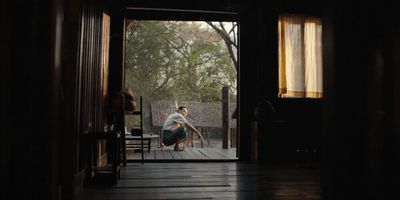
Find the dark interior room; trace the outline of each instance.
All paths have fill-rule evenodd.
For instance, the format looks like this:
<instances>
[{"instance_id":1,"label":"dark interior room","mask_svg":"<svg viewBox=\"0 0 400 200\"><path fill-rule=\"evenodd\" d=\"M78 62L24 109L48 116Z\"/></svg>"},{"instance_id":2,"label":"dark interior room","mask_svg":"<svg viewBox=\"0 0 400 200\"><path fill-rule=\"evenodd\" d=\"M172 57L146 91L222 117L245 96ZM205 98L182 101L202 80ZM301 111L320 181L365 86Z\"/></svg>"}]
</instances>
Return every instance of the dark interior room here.
<instances>
[{"instance_id":1,"label":"dark interior room","mask_svg":"<svg viewBox=\"0 0 400 200\"><path fill-rule=\"evenodd\" d=\"M400 79L395 77L400 74L400 33L399 12L391 1L375 1L356 2L328 0L295 1L291 0L268 1L236 0L203 1L107 0L1 0L0 47L1 165L1 200L27 199L32 200L115 199L315 199L331 200L358 199L390 200L400 199L397 181L400 175ZM234 161L194 162L126 163L121 156L120 137L124 137L124 112L113 107L114 98L124 87L124 33L127 19L220 21L236 21L239 25L239 40L237 82L237 125L239 138L238 159ZM294 98L280 92L289 90L290 85L281 90L280 68L281 62L280 20L282 15L318 19L322 27L320 51L321 76L322 84L317 98L304 96ZM96 180L92 180L92 155L96 155L96 166L111 166L113 183L96 185ZM103 134L105 124L111 121L115 124L116 134ZM96 139L95 148L91 149L91 139ZM306 56L299 58L306 62Z\"/></svg>"}]
</instances>

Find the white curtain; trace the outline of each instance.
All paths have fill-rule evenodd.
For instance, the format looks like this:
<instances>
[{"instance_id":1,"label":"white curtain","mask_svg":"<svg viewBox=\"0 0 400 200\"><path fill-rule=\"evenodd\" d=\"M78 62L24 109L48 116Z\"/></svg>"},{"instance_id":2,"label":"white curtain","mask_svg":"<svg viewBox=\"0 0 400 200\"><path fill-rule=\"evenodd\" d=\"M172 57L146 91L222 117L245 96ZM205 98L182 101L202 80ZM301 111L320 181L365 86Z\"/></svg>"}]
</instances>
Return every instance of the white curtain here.
<instances>
[{"instance_id":1,"label":"white curtain","mask_svg":"<svg viewBox=\"0 0 400 200\"><path fill-rule=\"evenodd\" d=\"M322 29L321 22L318 18L290 15L283 16L280 16L278 24L279 38L279 97L296 97L321 98L323 93L322 86Z\"/></svg>"}]
</instances>

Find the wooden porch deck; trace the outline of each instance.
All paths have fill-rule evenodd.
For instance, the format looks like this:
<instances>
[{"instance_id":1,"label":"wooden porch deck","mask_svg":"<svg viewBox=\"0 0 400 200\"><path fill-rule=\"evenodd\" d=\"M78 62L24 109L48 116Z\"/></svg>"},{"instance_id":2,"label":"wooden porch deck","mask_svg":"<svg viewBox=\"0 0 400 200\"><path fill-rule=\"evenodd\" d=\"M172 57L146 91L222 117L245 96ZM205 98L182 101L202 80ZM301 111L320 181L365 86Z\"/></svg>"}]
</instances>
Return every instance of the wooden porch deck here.
<instances>
[{"instance_id":1,"label":"wooden porch deck","mask_svg":"<svg viewBox=\"0 0 400 200\"><path fill-rule=\"evenodd\" d=\"M172 147L165 147L161 148L157 147L152 147L152 150L149 152L144 150L144 160L161 160L159 161L166 160L237 160L236 153L236 148L225 149L213 147L203 147L205 148L197 147L188 147L183 151L174 151ZM127 151L127 161L141 161L142 157L142 152L136 152L132 150Z\"/></svg>"}]
</instances>

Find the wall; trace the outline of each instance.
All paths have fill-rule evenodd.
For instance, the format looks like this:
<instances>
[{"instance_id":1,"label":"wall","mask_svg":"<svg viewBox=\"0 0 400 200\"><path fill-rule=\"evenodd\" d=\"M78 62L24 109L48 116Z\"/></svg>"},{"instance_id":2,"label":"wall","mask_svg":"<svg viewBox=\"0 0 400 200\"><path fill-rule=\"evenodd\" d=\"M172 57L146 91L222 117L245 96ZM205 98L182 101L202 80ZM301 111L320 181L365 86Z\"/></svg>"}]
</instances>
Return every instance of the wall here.
<instances>
[{"instance_id":1,"label":"wall","mask_svg":"<svg viewBox=\"0 0 400 200\"><path fill-rule=\"evenodd\" d=\"M271 2L263 4L257 3L249 3L243 4L241 15L241 22L240 43L241 47L240 58L240 73L239 77L240 81L239 89L240 109L240 124L241 138L240 142L241 160L246 161L250 161L251 155L251 139L249 134L251 125L255 120L254 111L258 104L270 100L276 107L277 112L276 114L278 119L285 121L285 123L271 124L270 126L263 123L258 127L258 152L259 162L271 164L275 165L280 164L296 164L296 149L303 146L309 146L313 149L319 146L320 142L322 122L322 101L317 100L291 99L278 99L278 44L277 27L279 14L284 13L290 13L310 15L321 17L322 13L321 4L318 0L314 1L301 2L286 0L288 1ZM305 120L308 118L314 122L315 131L310 131L306 125L311 123ZM269 121L266 119L260 119L260 121Z\"/></svg>"},{"instance_id":2,"label":"wall","mask_svg":"<svg viewBox=\"0 0 400 200\"><path fill-rule=\"evenodd\" d=\"M61 78L61 50L62 36L60 29L62 25L63 1L59 0L33 1L1 1L0 11L1 15L0 21L1 33L0 57L1 79L0 99L1 111L1 161L1 184L0 199L57 199L61 180L59 176L60 170L58 157L62 156L59 138L62 134L60 129L61 119L60 107L62 100L62 92L60 88Z\"/></svg>"},{"instance_id":3,"label":"wall","mask_svg":"<svg viewBox=\"0 0 400 200\"><path fill-rule=\"evenodd\" d=\"M4 42L1 46L1 88L0 92L2 121L1 130L2 137L1 152L2 189L0 193L0 199L72 199L76 189L74 185L74 175L78 175L85 166L81 145L82 134L86 131L102 130L104 89L101 83L104 79L100 57L105 57L101 52L102 4L94 1L85 1L86 5L85 10L81 12L82 1L78 0L65 1L61 0L33 1L1 1L1 38Z\"/></svg>"},{"instance_id":4,"label":"wall","mask_svg":"<svg viewBox=\"0 0 400 200\"><path fill-rule=\"evenodd\" d=\"M400 193L396 186L400 176L398 170L400 165L399 148L398 87L399 65L398 61L399 53L399 24L396 20L399 16L398 12L393 5L384 1L355 4L332 1L325 1L324 6L324 60L326 68L324 74L327 79L325 83L326 98L323 109L324 113L323 158L323 166L321 175L323 194L323 199L400 199Z\"/></svg>"}]
</instances>

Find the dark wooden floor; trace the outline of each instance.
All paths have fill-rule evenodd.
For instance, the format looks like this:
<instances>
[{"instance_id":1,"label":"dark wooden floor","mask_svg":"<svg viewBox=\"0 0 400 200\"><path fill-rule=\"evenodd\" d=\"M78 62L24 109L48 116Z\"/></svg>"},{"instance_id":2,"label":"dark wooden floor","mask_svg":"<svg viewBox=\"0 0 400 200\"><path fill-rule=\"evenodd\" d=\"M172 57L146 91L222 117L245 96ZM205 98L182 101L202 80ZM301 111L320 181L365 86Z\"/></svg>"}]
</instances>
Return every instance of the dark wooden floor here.
<instances>
[{"instance_id":1,"label":"dark wooden floor","mask_svg":"<svg viewBox=\"0 0 400 200\"><path fill-rule=\"evenodd\" d=\"M167 163L130 163L125 167L122 168L121 177L116 185L110 186L89 186L75 199L82 200L107 200L166 199L250 199L313 200L320 199L319 170L307 168L270 167L254 164L233 162Z\"/></svg>"},{"instance_id":2,"label":"dark wooden floor","mask_svg":"<svg viewBox=\"0 0 400 200\"><path fill-rule=\"evenodd\" d=\"M224 149L220 148L216 148L204 147L205 148L197 147L188 147L183 151L174 151L172 147L166 147L160 148L156 147L152 148L150 152L146 151L144 153L144 159L147 160L161 160L159 161L166 160L237 160L236 153L236 148ZM138 161L142 159L142 155L141 152L127 151L127 159L130 161Z\"/></svg>"}]
</instances>

